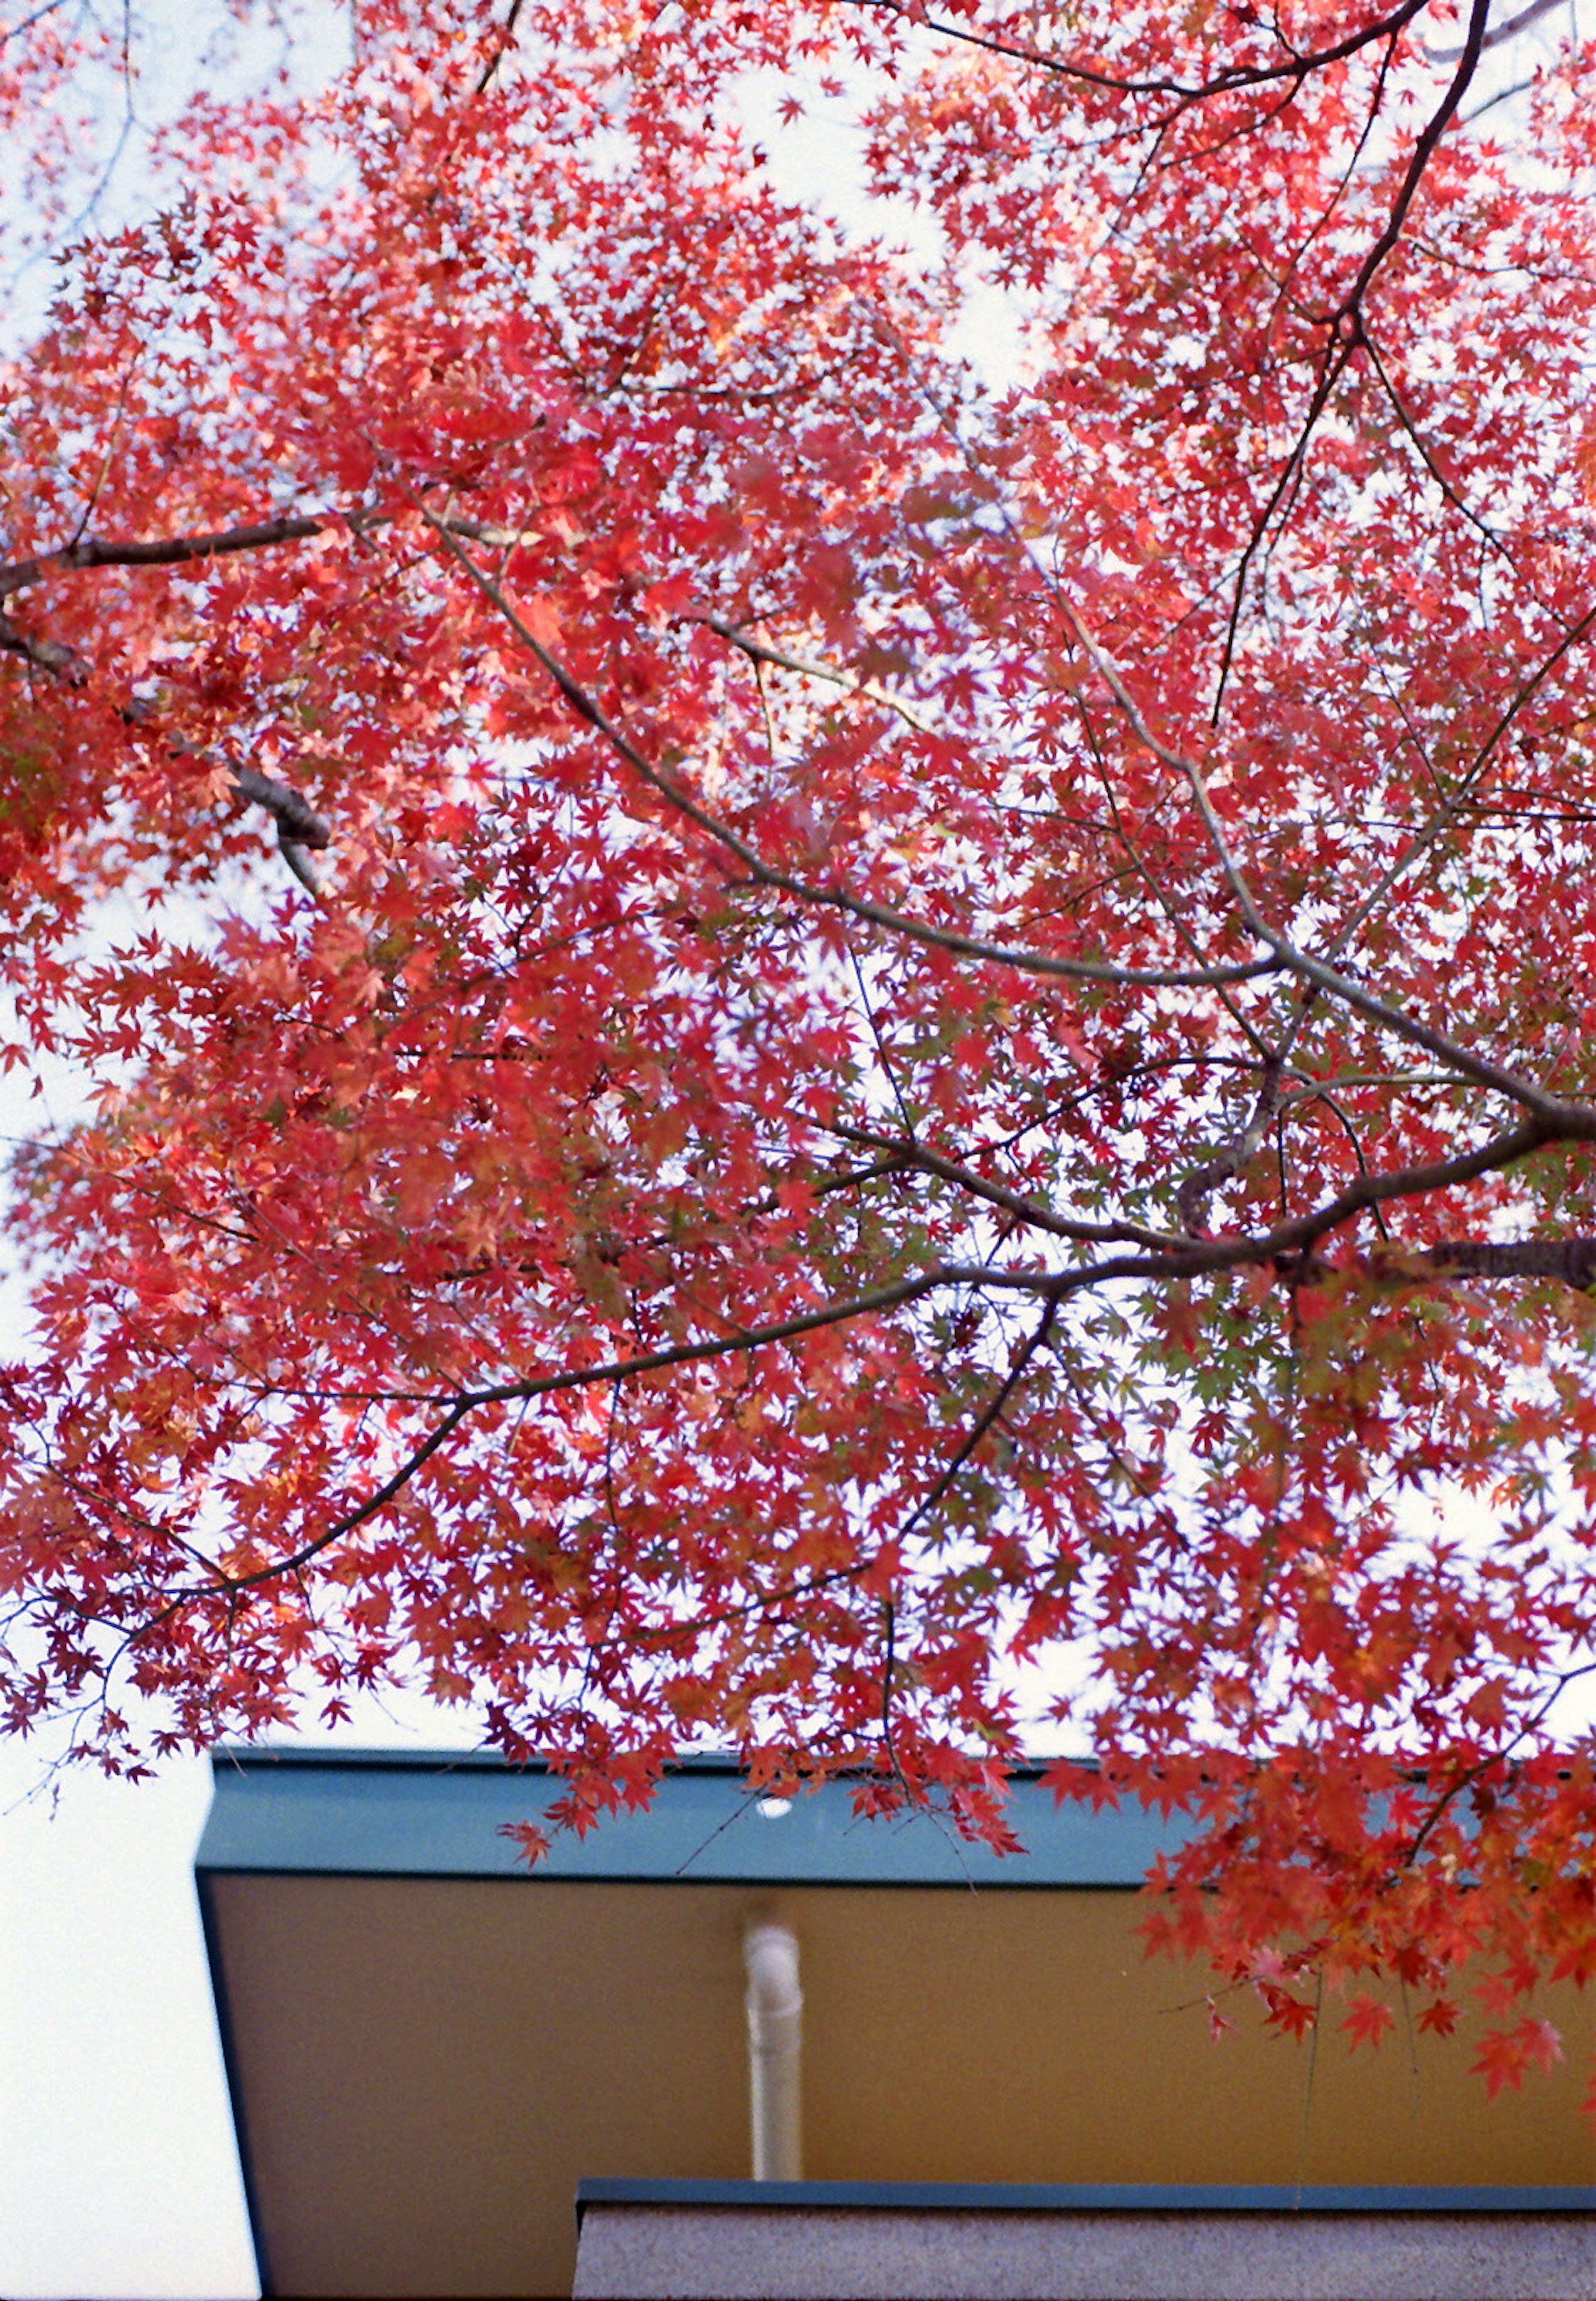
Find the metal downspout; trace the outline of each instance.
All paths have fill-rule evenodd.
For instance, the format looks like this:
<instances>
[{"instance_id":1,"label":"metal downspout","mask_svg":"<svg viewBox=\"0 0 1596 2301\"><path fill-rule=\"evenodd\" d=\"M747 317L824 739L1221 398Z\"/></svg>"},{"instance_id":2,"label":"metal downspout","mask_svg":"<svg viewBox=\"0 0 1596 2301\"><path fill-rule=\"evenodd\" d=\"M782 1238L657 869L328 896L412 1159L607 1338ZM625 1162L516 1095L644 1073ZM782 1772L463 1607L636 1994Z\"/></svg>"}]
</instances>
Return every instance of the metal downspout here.
<instances>
[{"instance_id":1,"label":"metal downspout","mask_svg":"<svg viewBox=\"0 0 1596 2301\"><path fill-rule=\"evenodd\" d=\"M762 1920L748 1927L744 1944L750 2064L750 2096L753 2178L757 2181L801 2180L801 2047L802 2001L797 1938L786 1926Z\"/></svg>"}]
</instances>

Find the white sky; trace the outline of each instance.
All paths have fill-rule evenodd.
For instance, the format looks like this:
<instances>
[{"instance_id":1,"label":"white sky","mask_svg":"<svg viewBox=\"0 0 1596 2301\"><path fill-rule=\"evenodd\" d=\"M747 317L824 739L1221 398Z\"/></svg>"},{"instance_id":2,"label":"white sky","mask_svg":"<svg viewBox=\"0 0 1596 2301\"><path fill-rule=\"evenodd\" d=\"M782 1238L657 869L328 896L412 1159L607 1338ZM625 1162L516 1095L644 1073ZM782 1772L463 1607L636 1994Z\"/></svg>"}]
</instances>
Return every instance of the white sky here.
<instances>
[{"instance_id":1,"label":"white sky","mask_svg":"<svg viewBox=\"0 0 1596 2301\"><path fill-rule=\"evenodd\" d=\"M210 1766L202 1757L165 1763L153 1781L131 1786L71 1769L45 1783L46 1753L33 1745L0 1741L0 2288L10 2301L52 2301L63 2295L233 2300L257 2293L191 1864L210 1795ZM314 1736L316 1742L435 1747L466 1741L458 1714L438 1714L416 1702L398 1716L371 1708L343 1733Z\"/></svg>"},{"instance_id":2,"label":"white sky","mask_svg":"<svg viewBox=\"0 0 1596 2301\"><path fill-rule=\"evenodd\" d=\"M40 1803L16 1806L37 1770L29 1749L0 1745L0 2283L10 2296L252 2296L257 2294L189 1863L208 1796L208 1766L199 1759L166 1768L158 1781L135 1788L78 1774L66 1783L54 1814Z\"/></svg>"}]
</instances>

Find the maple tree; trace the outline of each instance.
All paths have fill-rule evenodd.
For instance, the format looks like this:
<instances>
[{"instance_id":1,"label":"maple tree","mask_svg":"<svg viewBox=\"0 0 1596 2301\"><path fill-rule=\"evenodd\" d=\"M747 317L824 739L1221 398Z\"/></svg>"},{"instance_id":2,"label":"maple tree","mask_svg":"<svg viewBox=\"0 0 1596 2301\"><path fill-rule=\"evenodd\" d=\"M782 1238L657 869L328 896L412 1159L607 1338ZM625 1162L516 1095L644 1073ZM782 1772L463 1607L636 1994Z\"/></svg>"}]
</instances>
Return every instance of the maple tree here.
<instances>
[{"instance_id":1,"label":"maple tree","mask_svg":"<svg viewBox=\"0 0 1596 2301\"><path fill-rule=\"evenodd\" d=\"M739 1747L757 1783L847 1769L866 1803L923 1795L1000 1838L1002 1768L1053 1720L1089 1732L1100 1764L1059 1788L1154 1798L1200 1819L1149 1925L1258 1988L1283 2030L1314 2019L1316 1976L1400 1976L1444 2034L1457 1966L1485 1961L1492 2090L1556 2050L1519 2004L1541 1977L1596 1971L1596 1797L1575 1698L1592 1661L1596 1063L1591 415L1596 72L1535 5L1492 24L1486 0L1047 6L999 0L358 0L352 60L308 85L201 96L160 136L135 220L80 216L63 133L90 69L132 69L80 16L23 9L0 45L0 113L62 269L49 314L5 366L0 476L6 1067L63 1053L99 1088L95 1116L17 1153L13 1226L32 1251L32 1337L4 1370L3 1558L11 1728L65 1710L102 1763L139 1763L130 1686L165 1749L269 1725L397 1679L480 1708L493 1741L564 1764L575 1817L643 1794L683 1740ZM783 187L781 112L852 105L865 189L895 205L835 219ZM1010 381L973 334L972 307L1011 331ZM1386 2009L1357 1996L1346 2026L1377 2040Z\"/></svg>"}]
</instances>

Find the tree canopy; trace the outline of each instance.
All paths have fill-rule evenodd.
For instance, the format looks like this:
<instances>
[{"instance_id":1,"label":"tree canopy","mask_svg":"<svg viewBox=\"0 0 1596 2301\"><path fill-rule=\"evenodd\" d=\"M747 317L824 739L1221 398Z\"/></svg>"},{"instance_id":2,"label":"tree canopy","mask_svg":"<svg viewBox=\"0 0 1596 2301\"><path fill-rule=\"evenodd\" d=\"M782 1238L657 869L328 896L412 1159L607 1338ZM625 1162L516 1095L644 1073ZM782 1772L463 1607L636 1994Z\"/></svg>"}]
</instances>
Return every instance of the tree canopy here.
<instances>
[{"instance_id":1,"label":"tree canopy","mask_svg":"<svg viewBox=\"0 0 1596 2301\"><path fill-rule=\"evenodd\" d=\"M1596 1669L1596 751L1592 745L1596 62L1541 4L1121 0L351 0L339 54L202 92L156 135L114 216L85 177L73 123L117 88L138 118L137 47L76 10L20 6L0 47L13 234L55 251L52 301L0 381L0 806L7 1069L65 1057L96 1089L92 1116L17 1149L12 1229L29 1251L33 1326L4 1369L0 1519L9 1725L69 1712L79 1748L116 1768L404 1682L479 1709L491 1740L565 1765L574 1820L641 1795L684 1742L741 1750L756 1784L844 1770L866 1805L921 1798L1000 1838L1002 1771L1029 1745L1095 1751L1060 1792L1150 1797L1202 1818L1149 1927L1258 1989L1280 2028L1310 2023L1323 1976L1397 1975L1444 2032L1460 1963L1483 1961L1493 2088L1554 2049L1522 2003L1540 1975L1596 1972L1596 1800L1580 1692ZM857 194L798 189L792 134L846 119Z\"/></svg>"}]
</instances>

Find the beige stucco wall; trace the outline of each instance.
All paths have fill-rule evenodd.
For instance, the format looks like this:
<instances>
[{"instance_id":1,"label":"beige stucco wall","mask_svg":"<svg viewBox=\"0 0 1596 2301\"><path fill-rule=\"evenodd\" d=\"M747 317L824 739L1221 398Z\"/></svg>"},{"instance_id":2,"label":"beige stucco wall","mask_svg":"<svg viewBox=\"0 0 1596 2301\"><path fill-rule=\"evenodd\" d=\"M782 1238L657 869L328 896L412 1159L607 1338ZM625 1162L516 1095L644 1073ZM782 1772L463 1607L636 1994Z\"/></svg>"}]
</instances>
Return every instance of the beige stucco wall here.
<instances>
[{"instance_id":1,"label":"beige stucco wall","mask_svg":"<svg viewBox=\"0 0 1596 2301\"><path fill-rule=\"evenodd\" d=\"M751 1914L777 1912L798 1932L804 1964L806 2171L811 2178L883 2180L1524 2184L1596 2181L1596 2142L1577 2109L1593 2053L1592 2007L1571 1989L1540 2006L1565 2027L1567 2060L1550 2077L1490 2104L1468 2071L1469 2039L1413 2038L1402 2019L1379 2051L1349 2054L1331 2021L1316 2053L1264 2037L1242 2000L1236 2035L1213 2045L1199 1978L1140 1954L1134 1895L1115 1892L817 1887L761 1895L731 1885L218 1876L210 1884L234 2032L247 2154L274 2288L284 2293L569 2293L574 2263L574 2185L585 2176L734 2178L749 2171L741 1937Z\"/></svg>"}]
</instances>

